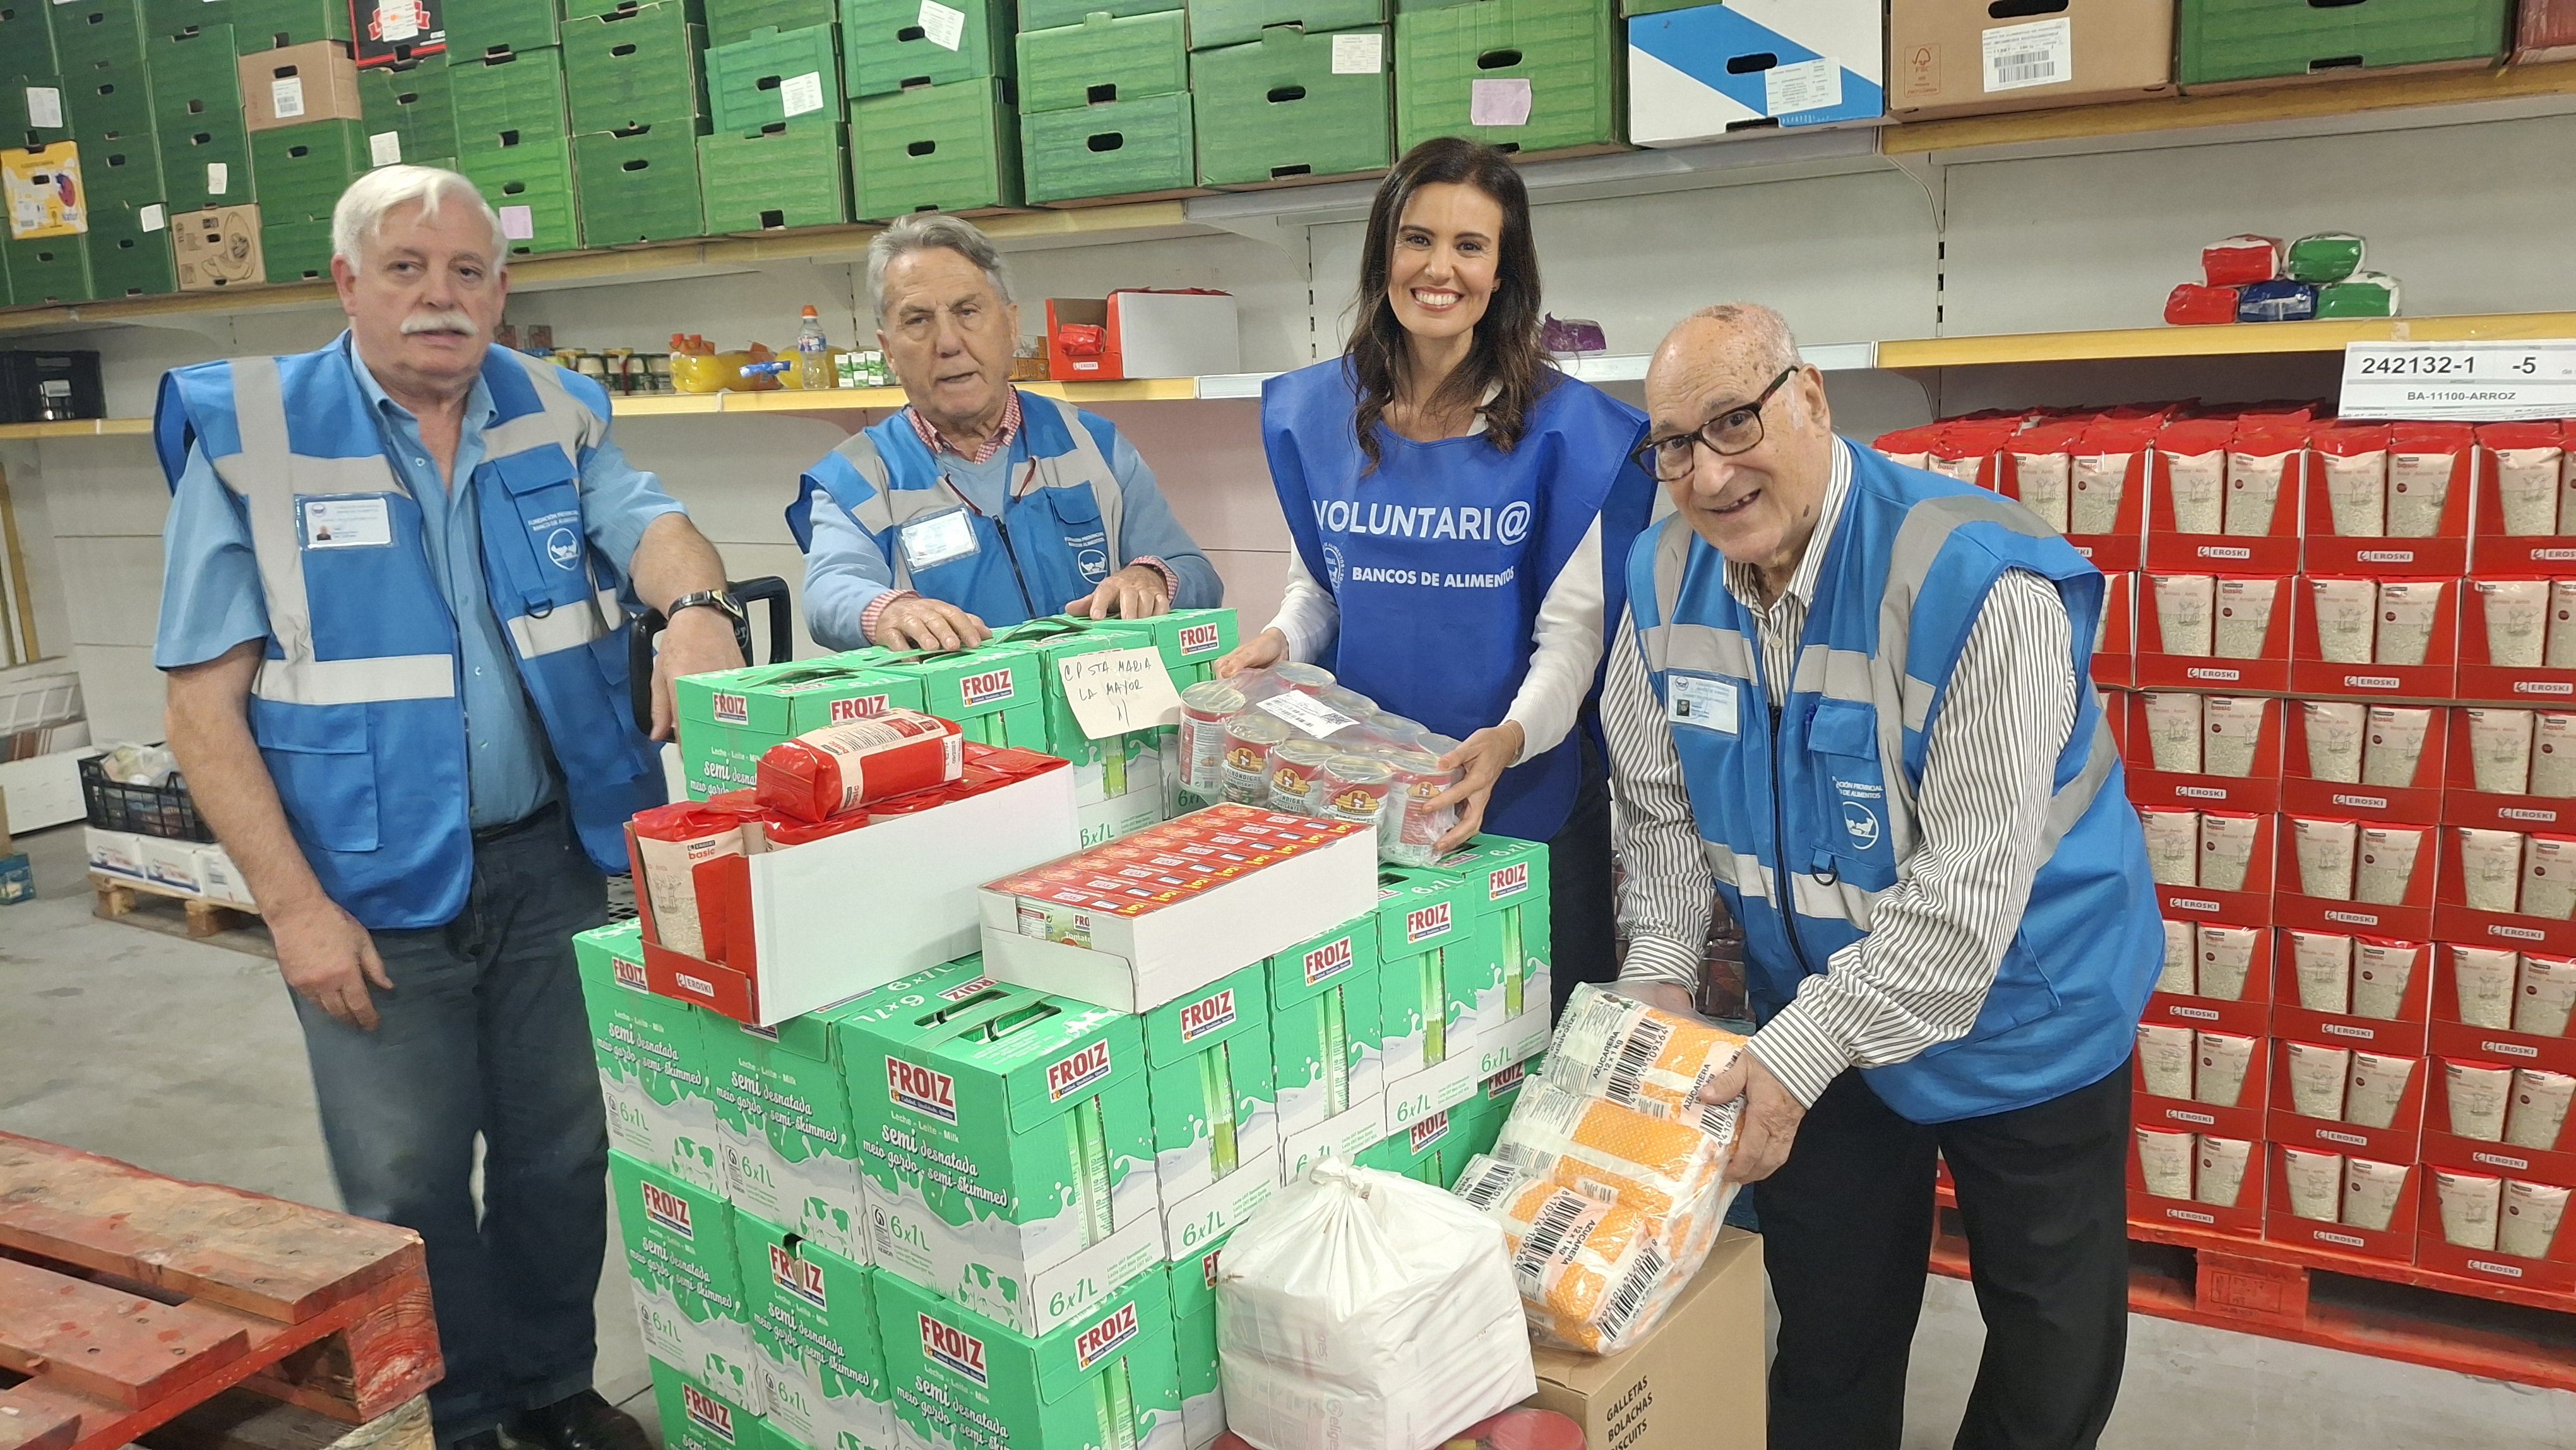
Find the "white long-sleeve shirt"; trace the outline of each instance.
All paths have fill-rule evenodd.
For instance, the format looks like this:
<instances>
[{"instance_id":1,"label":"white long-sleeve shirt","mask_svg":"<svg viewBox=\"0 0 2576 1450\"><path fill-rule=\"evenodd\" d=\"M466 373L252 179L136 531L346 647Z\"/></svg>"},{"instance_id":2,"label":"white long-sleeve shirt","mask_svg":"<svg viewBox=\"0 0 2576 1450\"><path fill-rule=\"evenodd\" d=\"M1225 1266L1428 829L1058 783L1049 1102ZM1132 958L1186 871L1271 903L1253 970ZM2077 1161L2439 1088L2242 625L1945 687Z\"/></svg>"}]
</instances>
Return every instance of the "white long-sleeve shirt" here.
<instances>
[{"instance_id":1,"label":"white long-sleeve shirt","mask_svg":"<svg viewBox=\"0 0 2576 1450\"><path fill-rule=\"evenodd\" d=\"M2038 575L2011 569L1991 588L1954 668L1929 739L1919 794L1920 842L1877 901L1868 935L1838 951L1750 1041L1756 1056L1801 1102L1811 1106L1841 1070L1899 1063L1970 1031L2028 903L2058 760L2077 715L2070 618L2056 590ZM1621 934L1630 941L1622 978L1695 986L1716 898L1669 722L1651 687L1631 614L1622 618L1611 652L1600 712L1610 755L1616 849L1626 871L1617 902ZM1788 588L1765 608L1751 568L1729 564L1726 584L1757 620L1766 686L1775 709L1785 699L1825 552L1849 491L1849 459L1838 442L1835 468L1813 537Z\"/></svg>"}]
</instances>

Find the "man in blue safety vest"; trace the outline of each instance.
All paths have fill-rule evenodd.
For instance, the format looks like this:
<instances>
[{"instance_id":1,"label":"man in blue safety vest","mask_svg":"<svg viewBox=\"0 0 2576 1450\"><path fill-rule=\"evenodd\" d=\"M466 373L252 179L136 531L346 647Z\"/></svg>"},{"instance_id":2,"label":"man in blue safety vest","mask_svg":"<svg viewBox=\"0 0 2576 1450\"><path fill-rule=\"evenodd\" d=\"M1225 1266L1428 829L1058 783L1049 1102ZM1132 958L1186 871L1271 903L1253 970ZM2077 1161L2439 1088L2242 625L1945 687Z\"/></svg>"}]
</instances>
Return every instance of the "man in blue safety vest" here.
<instances>
[{"instance_id":1,"label":"man in blue safety vest","mask_svg":"<svg viewBox=\"0 0 2576 1450\"><path fill-rule=\"evenodd\" d=\"M803 475L785 517L808 562L803 606L812 636L827 648L888 647L951 650L979 644L993 629L1072 609L1094 618L1136 618L1221 604L1223 587L1212 565L1177 521L1138 452L1105 418L1009 385L1020 319L1001 257L989 238L968 222L934 213L901 218L870 244L867 275L882 346L909 406L844 441Z\"/></svg>"},{"instance_id":2,"label":"man in blue safety vest","mask_svg":"<svg viewBox=\"0 0 2576 1450\"><path fill-rule=\"evenodd\" d=\"M1937 1152L1955 1181L1988 1338L1957 1444L1967 1450L2068 1450L2095 1445L2119 1389L2127 1308L2125 1181L2134 1034L2162 958L2162 932L2139 825L2088 669L2104 581L2075 550L2016 502L1892 462L1834 435L1822 381L1772 310L1737 303L1696 313L1665 340L1647 376L1650 432L1639 458L1662 482L1676 512L1638 539L1630 559L1629 618L1612 644L1602 710L1619 810L1625 992L1687 1009L1716 898L1741 922L1757 1033L1705 1096L1746 1101L1730 1177L1752 1183L1781 1327L1771 1376L1770 1445L1801 1450L1895 1450L1902 1438L1906 1360L1923 1294Z\"/></svg>"},{"instance_id":3,"label":"man in blue safety vest","mask_svg":"<svg viewBox=\"0 0 2576 1450\"><path fill-rule=\"evenodd\" d=\"M334 1173L349 1211L416 1229L424 1240L446 1376L429 1394L440 1444L497 1450L502 1426L523 1450L646 1450L641 1426L593 1392L594 1297L606 1250L606 1121L569 937L606 921L605 871L625 869L624 821L664 797L656 754L629 705L627 617L640 604L670 618L656 672L654 739L668 733L672 677L742 664L719 557L652 475L635 470L609 437L610 403L596 382L492 344L508 289L502 220L461 174L391 165L354 182L334 210L332 271L350 328L318 352L193 365L166 376L154 428L172 493L156 663L168 673L168 735L196 802L259 901L301 1020ZM481 1213L472 1186L477 1137L483 1144Z\"/></svg>"}]
</instances>

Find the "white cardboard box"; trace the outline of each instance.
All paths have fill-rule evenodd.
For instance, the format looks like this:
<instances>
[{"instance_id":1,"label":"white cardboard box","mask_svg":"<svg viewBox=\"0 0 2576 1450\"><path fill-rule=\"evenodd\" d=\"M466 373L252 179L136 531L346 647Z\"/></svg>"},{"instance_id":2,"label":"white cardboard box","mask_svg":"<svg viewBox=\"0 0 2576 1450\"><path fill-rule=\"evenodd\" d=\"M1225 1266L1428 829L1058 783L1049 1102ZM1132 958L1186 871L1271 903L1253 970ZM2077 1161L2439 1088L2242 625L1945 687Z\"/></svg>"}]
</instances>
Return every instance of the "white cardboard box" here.
<instances>
[{"instance_id":1,"label":"white cardboard box","mask_svg":"<svg viewBox=\"0 0 2576 1450\"><path fill-rule=\"evenodd\" d=\"M1089 949L1019 935L1017 897L991 888L979 892L986 969L1002 980L1131 1014L1150 1010L1277 952L1374 911L1377 899L1377 832L1362 830L1140 916L1083 913L1093 945Z\"/></svg>"},{"instance_id":2,"label":"white cardboard box","mask_svg":"<svg viewBox=\"0 0 2576 1450\"><path fill-rule=\"evenodd\" d=\"M142 838L132 833L110 831L84 825L84 837L88 863L92 870L139 881L146 880Z\"/></svg>"},{"instance_id":3,"label":"white cardboard box","mask_svg":"<svg viewBox=\"0 0 2576 1450\"><path fill-rule=\"evenodd\" d=\"M1626 21L1631 140L1645 147L1681 146L1719 140L1731 134L1769 134L1780 129L1879 123L1886 109L1883 80L1886 45L1883 0L1732 0L1634 17Z\"/></svg>"},{"instance_id":4,"label":"white cardboard box","mask_svg":"<svg viewBox=\"0 0 2576 1450\"><path fill-rule=\"evenodd\" d=\"M1111 292L1107 303L1120 338L1125 378L1191 377L1238 372L1242 368L1236 298L1226 294L1143 291Z\"/></svg>"},{"instance_id":5,"label":"white cardboard box","mask_svg":"<svg viewBox=\"0 0 2576 1450\"><path fill-rule=\"evenodd\" d=\"M199 870L205 898L221 903L255 910L257 905L244 878L221 845L198 847Z\"/></svg>"},{"instance_id":6,"label":"white cardboard box","mask_svg":"<svg viewBox=\"0 0 2576 1450\"><path fill-rule=\"evenodd\" d=\"M153 885L190 895L203 895L204 882L200 861L200 846L196 843L146 836L138 838L145 879Z\"/></svg>"}]
</instances>

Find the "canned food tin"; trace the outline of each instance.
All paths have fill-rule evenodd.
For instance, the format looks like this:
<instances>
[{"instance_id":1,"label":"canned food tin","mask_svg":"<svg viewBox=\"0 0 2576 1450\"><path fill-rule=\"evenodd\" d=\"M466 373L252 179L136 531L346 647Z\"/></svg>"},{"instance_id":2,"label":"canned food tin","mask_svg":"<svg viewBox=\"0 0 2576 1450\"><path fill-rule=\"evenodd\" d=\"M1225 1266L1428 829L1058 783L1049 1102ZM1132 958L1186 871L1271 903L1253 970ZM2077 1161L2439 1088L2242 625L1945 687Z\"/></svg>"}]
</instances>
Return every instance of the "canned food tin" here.
<instances>
[{"instance_id":1,"label":"canned food tin","mask_svg":"<svg viewBox=\"0 0 2576 1450\"><path fill-rule=\"evenodd\" d=\"M1246 703L1241 691L1224 682L1208 681L1191 686L1181 694L1180 749L1183 765L1182 789L1211 799L1221 792L1226 722L1242 712Z\"/></svg>"},{"instance_id":2,"label":"canned food tin","mask_svg":"<svg viewBox=\"0 0 2576 1450\"><path fill-rule=\"evenodd\" d=\"M1314 693L1320 702L1359 722L1366 722L1379 711L1376 702L1366 695L1338 684L1334 684Z\"/></svg>"},{"instance_id":3,"label":"canned food tin","mask_svg":"<svg viewBox=\"0 0 2576 1450\"><path fill-rule=\"evenodd\" d=\"M1307 814L1315 809L1315 791L1317 779L1324 766L1338 752L1332 747L1318 741L1291 740L1274 749L1271 759L1271 783L1268 803L1272 810Z\"/></svg>"},{"instance_id":4,"label":"canned food tin","mask_svg":"<svg viewBox=\"0 0 2576 1450\"><path fill-rule=\"evenodd\" d=\"M1230 719L1225 726L1225 753L1223 759L1221 790L1224 800L1247 804L1266 804L1269 797L1272 753L1289 739L1291 731L1283 722L1264 714L1246 712Z\"/></svg>"},{"instance_id":5,"label":"canned food tin","mask_svg":"<svg viewBox=\"0 0 2576 1450\"><path fill-rule=\"evenodd\" d=\"M1302 693L1313 695L1336 685L1336 678L1333 673L1319 666L1288 661L1273 668L1273 674L1282 685Z\"/></svg>"},{"instance_id":6,"label":"canned food tin","mask_svg":"<svg viewBox=\"0 0 2576 1450\"><path fill-rule=\"evenodd\" d=\"M1428 803L1459 781L1459 771L1441 769L1437 755L1411 750L1390 759L1393 781L1381 834L1380 859L1402 865L1431 865L1436 858L1438 839L1455 820L1453 809L1430 810Z\"/></svg>"},{"instance_id":7,"label":"canned food tin","mask_svg":"<svg viewBox=\"0 0 2576 1450\"><path fill-rule=\"evenodd\" d=\"M1327 762L1319 779L1319 802L1326 818L1380 826L1385 818L1394 775L1389 765L1381 761L1354 755L1336 755Z\"/></svg>"}]
</instances>

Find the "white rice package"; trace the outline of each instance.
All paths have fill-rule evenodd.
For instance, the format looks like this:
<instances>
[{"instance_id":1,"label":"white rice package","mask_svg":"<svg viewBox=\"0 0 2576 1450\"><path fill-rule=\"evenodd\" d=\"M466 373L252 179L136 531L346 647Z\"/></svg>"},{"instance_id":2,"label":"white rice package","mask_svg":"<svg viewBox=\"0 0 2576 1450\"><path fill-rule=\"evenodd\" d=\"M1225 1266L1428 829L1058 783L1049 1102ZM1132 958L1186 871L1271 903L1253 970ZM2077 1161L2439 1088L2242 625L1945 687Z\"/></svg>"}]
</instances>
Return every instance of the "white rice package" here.
<instances>
[{"instance_id":1,"label":"white rice package","mask_svg":"<svg viewBox=\"0 0 2576 1450\"><path fill-rule=\"evenodd\" d=\"M1531 1396L1537 1388L1523 1310L1501 1227L1466 1202L1428 1184L1327 1158L1260 1208L1229 1238L1218 1281L1219 1351L1228 1427L1258 1450L1406 1450L1427 1446Z\"/></svg>"}]
</instances>

